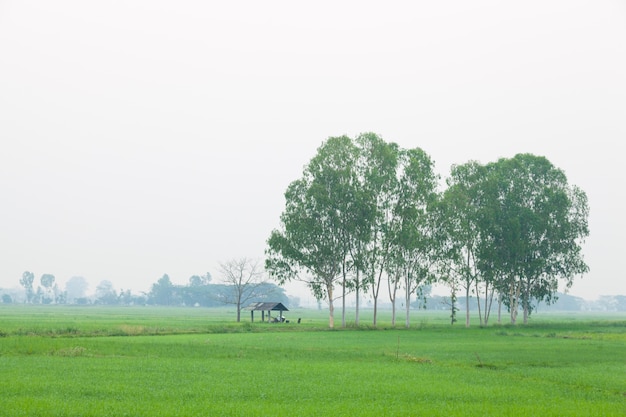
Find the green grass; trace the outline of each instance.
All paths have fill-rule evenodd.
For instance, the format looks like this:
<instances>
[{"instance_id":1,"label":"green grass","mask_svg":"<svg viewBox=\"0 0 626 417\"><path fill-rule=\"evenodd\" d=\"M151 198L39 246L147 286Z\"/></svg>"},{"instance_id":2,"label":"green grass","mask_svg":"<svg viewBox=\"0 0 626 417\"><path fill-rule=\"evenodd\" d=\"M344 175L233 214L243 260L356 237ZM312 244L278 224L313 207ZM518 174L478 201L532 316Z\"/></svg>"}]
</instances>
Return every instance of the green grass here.
<instances>
[{"instance_id":1,"label":"green grass","mask_svg":"<svg viewBox=\"0 0 626 417\"><path fill-rule=\"evenodd\" d=\"M288 318L302 317L302 324L234 323L234 312L228 310L35 306L0 306L0 413L4 416L259 416L271 415L298 416L520 416L623 416L626 412L626 316L591 316L555 315L534 317L529 326L450 327L444 313L417 313L411 329L391 329L385 312L378 330L368 330L369 325L328 331L326 312L304 310L291 312Z\"/></svg>"}]
</instances>

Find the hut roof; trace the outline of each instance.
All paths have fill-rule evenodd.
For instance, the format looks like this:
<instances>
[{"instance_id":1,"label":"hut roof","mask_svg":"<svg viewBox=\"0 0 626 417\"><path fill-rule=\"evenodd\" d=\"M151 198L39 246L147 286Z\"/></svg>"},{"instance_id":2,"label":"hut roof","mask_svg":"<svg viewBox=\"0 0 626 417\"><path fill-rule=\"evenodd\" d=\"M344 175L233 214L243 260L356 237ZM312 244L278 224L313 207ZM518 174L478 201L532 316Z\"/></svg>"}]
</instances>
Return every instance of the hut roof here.
<instances>
[{"instance_id":1,"label":"hut roof","mask_svg":"<svg viewBox=\"0 0 626 417\"><path fill-rule=\"evenodd\" d=\"M258 303L253 303L249 305L246 309L256 311L289 311L282 303L278 302L256 302Z\"/></svg>"}]
</instances>

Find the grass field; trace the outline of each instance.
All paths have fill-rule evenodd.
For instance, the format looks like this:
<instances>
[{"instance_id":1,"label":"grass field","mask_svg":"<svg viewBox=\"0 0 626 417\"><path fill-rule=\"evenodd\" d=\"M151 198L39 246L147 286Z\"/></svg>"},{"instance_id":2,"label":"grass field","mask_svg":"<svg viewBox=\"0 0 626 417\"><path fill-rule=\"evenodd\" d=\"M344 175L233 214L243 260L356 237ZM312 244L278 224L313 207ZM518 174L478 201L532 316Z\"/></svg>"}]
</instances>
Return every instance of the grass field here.
<instances>
[{"instance_id":1,"label":"grass field","mask_svg":"<svg viewBox=\"0 0 626 417\"><path fill-rule=\"evenodd\" d=\"M384 314L377 330L353 326L343 330L328 331L326 313L312 310L289 311L290 324L235 323L233 310L135 307L0 306L0 416L325 416L626 416L626 315L537 315L529 326L450 327L445 313L417 312L412 329L391 329ZM302 317L301 325L295 324L295 317Z\"/></svg>"}]
</instances>

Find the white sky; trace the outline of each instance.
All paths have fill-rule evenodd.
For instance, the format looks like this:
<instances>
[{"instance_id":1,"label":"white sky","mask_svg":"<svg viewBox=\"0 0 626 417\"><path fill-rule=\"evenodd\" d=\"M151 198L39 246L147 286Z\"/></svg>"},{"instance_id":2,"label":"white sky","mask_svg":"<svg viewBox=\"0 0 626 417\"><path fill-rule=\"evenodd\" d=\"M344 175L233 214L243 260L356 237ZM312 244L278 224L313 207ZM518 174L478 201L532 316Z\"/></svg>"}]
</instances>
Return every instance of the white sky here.
<instances>
[{"instance_id":1,"label":"white sky","mask_svg":"<svg viewBox=\"0 0 626 417\"><path fill-rule=\"evenodd\" d=\"M218 279L218 263L243 256L262 259L269 231L278 226L286 186L298 177L326 137L372 131L406 148L421 147L435 160L438 171L445 176L451 164L477 160L484 163L523 152L545 156L589 195L591 234L583 248L591 272L576 283L570 293L587 298L625 292L623 260L626 223L622 208L624 181L622 144L626 134L626 2L617 0L388 2L358 1L223 1L154 0L86 1L0 0L0 287L18 287L22 272L53 273L61 285L74 275L84 276L94 289L99 280L111 280L117 289L146 290L166 272L174 283L185 284L191 275L209 272Z\"/></svg>"}]
</instances>

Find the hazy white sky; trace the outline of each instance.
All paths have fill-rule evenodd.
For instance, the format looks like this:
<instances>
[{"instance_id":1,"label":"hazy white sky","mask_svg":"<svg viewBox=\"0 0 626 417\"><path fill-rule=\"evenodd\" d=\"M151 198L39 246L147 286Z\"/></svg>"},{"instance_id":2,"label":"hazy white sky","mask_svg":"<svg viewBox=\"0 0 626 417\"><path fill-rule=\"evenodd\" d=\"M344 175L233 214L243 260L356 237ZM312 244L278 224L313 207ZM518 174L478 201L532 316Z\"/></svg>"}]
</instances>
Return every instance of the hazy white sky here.
<instances>
[{"instance_id":1,"label":"hazy white sky","mask_svg":"<svg viewBox=\"0 0 626 417\"><path fill-rule=\"evenodd\" d=\"M0 0L0 287L17 287L23 271L54 274L61 285L72 276L84 276L93 286L107 278L119 289L146 290L166 272L174 283L185 284L191 275L209 272L219 279L217 263L244 256L262 259L269 231L278 226L284 192L327 137L373 131L405 148L422 147L434 160L443 177L452 164L478 160L484 163L523 152L545 156L589 195L591 233L583 249L591 272L573 286L571 294L591 298L603 294L626 293L622 261L626 223L623 213L623 141L626 137L626 2L617 0L465 1L428 2L408 1L212 1L162 0L86 1Z\"/></svg>"}]
</instances>

